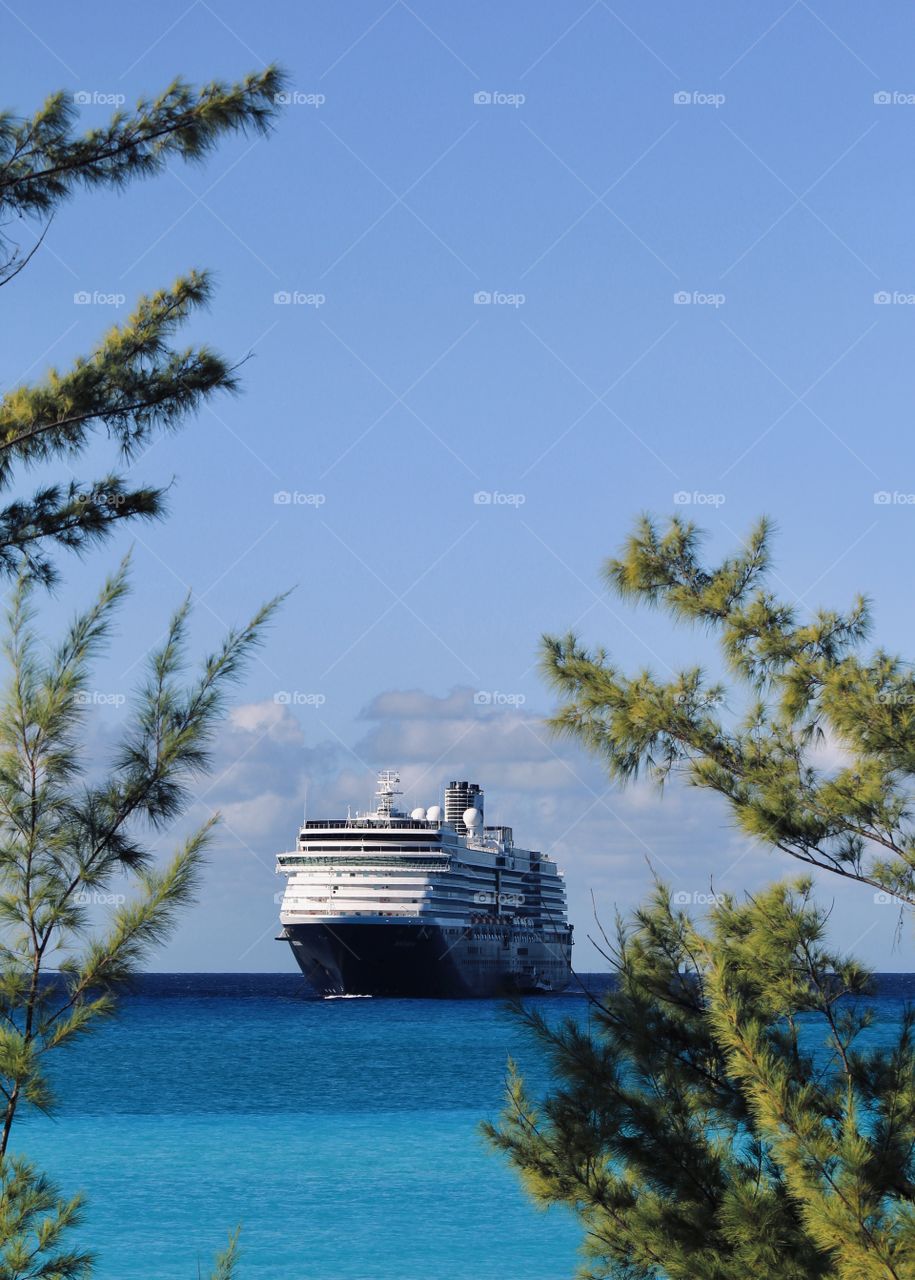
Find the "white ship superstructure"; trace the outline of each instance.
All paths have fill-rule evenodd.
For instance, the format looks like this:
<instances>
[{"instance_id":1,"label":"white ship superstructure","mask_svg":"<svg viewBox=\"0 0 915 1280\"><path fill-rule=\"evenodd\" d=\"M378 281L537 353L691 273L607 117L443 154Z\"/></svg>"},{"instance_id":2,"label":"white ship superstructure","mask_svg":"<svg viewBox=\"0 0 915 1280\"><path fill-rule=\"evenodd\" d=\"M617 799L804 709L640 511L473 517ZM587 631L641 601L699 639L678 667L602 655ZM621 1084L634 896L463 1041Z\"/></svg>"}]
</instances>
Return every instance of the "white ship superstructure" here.
<instances>
[{"instance_id":1,"label":"white ship superstructure","mask_svg":"<svg viewBox=\"0 0 915 1280\"><path fill-rule=\"evenodd\" d=\"M405 812L397 808L399 776L391 770L380 773L375 810L336 821L304 821L294 850L278 855L277 871L288 876L281 909L282 930L307 978L322 992L340 994L486 995L502 990L560 990L570 978L571 937L563 876L548 856L515 846L511 827L484 825L484 791L475 783L452 781L445 791L445 805Z\"/></svg>"}]
</instances>

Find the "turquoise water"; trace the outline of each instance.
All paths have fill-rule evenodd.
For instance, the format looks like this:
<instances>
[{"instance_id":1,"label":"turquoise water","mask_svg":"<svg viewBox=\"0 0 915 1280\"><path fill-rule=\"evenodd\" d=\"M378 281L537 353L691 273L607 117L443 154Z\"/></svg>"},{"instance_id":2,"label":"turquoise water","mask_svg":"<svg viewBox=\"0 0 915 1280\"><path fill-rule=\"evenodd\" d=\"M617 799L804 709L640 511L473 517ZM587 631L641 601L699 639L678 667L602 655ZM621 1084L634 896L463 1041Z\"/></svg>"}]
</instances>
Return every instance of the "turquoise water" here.
<instances>
[{"instance_id":1,"label":"turquoise water","mask_svg":"<svg viewBox=\"0 0 915 1280\"><path fill-rule=\"evenodd\" d=\"M100 1280L194 1280L236 1224L242 1224L241 1276L290 1280L560 1280L575 1273L580 1230L564 1211L539 1212L529 1205L510 1170L486 1149L478 1134L479 1120L500 1110L507 1055L518 1059L533 1085L546 1082L539 1052L500 1001L314 1000L294 975L165 975L144 978L115 1023L58 1058L56 1081L59 1103L54 1119L32 1115L18 1126L17 1145L70 1192L83 1188L90 1200L81 1242L98 1251ZM905 999L915 994L915 977L884 976L874 1036L892 1027ZM573 993L541 1001L556 1014L588 1010L584 996Z\"/></svg>"},{"instance_id":2,"label":"turquoise water","mask_svg":"<svg viewBox=\"0 0 915 1280\"><path fill-rule=\"evenodd\" d=\"M115 1023L60 1057L56 1079L58 1106L53 1119L31 1116L18 1129L17 1146L69 1192L82 1188L90 1201L81 1241L98 1251L100 1280L192 1280L239 1222L242 1227L242 1276L312 1280L506 1280L552 1280L574 1274L579 1228L563 1211L538 1212L527 1203L513 1175L479 1138L478 1121L499 1111L508 1053L542 1074L538 1052L499 1001L306 1000L300 978L288 977L185 975L146 978ZM586 1005L581 996L550 998L557 1011Z\"/></svg>"}]
</instances>

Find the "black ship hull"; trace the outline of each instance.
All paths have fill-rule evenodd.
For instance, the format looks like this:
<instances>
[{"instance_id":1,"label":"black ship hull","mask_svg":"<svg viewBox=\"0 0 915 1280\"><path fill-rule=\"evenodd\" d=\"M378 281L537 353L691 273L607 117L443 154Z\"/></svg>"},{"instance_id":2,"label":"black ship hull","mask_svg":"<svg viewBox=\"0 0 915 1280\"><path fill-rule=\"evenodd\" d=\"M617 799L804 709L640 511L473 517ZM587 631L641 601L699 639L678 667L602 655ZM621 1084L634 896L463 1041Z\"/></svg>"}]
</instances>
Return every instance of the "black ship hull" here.
<instances>
[{"instance_id":1,"label":"black ship hull","mask_svg":"<svg viewBox=\"0 0 915 1280\"><path fill-rule=\"evenodd\" d=\"M305 978L320 994L445 998L489 997L512 993L559 992L568 985L571 975L571 933L545 934L498 925L461 928L417 923L331 923L285 924L283 933Z\"/></svg>"}]
</instances>

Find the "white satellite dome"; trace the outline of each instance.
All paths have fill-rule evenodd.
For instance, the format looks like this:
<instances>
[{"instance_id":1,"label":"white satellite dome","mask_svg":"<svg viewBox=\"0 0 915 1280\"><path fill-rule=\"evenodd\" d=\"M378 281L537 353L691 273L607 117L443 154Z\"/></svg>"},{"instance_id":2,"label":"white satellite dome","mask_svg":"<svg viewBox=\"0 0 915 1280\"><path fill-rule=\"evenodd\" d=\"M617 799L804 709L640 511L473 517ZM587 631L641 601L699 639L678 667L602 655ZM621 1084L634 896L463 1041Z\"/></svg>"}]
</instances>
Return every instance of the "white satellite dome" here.
<instances>
[{"instance_id":1,"label":"white satellite dome","mask_svg":"<svg viewBox=\"0 0 915 1280\"><path fill-rule=\"evenodd\" d=\"M472 807L467 809L463 813L462 820L465 826L472 831L482 824L482 814L479 809Z\"/></svg>"},{"instance_id":2,"label":"white satellite dome","mask_svg":"<svg viewBox=\"0 0 915 1280\"><path fill-rule=\"evenodd\" d=\"M413 820L424 820L426 817L426 810L420 806L412 810L410 815Z\"/></svg>"},{"instance_id":3,"label":"white satellite dome","mask_svg":"<svg viewBox=\"0 0 915 1280\"><path fill-rule=\"evenodd\" d=\"M440 822L442 819L442 808L436 805L429 808L426 813L427 820L433 822Z\"/></svg>"}]
</instances>

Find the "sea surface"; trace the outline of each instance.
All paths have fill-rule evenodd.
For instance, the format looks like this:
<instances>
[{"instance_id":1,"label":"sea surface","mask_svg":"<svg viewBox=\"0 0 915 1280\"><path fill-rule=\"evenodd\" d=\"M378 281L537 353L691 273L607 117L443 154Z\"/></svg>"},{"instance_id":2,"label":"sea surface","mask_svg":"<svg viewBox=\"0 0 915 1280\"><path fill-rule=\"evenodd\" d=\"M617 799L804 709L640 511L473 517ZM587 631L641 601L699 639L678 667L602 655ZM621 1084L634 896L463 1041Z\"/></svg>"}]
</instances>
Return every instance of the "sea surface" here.
<instances>
[{"instance_id":1,"label":"sea surface","mask_svg":"<svg viewBox=\"0 0 915 1280\"><path fill-rule=\"evenodd\" d=\"M564 1280L575 1272L581 1228L565 1210L537 1211L526 1199L512 1171L481 1141L479 1121L499 1114L507 1056L517 1059L534 1087L547 1081L539 1050L502 1001L314 999L298 975L180 975L146 975L122 1004L120 1016L94 1036L58 1055L54 1079L59 1104L52 1119L34 1114L18 1123L14 1146L56 1179L64 1192L85 1191L89 1205L78 1239L98 1252L97 1280L196 1280L236 1224L242 1227L239 1280ZM915 992L915 974L880 977L875 1035L886 1034ZM587 1016L588 1000L580 989L537 999L553 1014ZM607 985L601 974L584 977L595 993Z\"/></svg>"}]
</instances>

